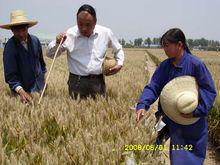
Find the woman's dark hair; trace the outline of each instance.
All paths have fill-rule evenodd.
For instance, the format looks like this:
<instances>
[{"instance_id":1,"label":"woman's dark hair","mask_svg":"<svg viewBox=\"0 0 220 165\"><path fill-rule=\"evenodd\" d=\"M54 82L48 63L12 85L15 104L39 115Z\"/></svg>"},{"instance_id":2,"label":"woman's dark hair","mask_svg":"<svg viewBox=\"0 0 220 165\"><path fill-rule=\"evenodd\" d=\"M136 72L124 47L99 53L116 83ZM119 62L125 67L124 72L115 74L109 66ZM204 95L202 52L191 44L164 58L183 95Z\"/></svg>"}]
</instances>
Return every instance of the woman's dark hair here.
<instances>
[{"instance_id":1,"label":"woman's dark hair","mask_svg":"<svg viewBox=\"0 0 220 165\"><path fill-rule=\"evenodd\" d=\"M91 6L87 4L82 5L78 10L77 15L78 18L79 13L83 11L87 11L90 15L92 15L96 23L97 19L96 16L96 12L94 8Z\"/></svg>"},{"instance_id":2,"label":"woman's dark hair","mask_svg":"<svg viewBox=\"0 0 220 165\"><path fill-rule=\"evenodd\" d=\"M163 47L163 43L166 41L170 42L171 43L178 43L180 40L183 44L184 50L189 53L191 54L191 53L187 45L185 36L182 30L177 28L173 28L169 30L161 37L160 43Z\"/></svg>"}]
</instances>

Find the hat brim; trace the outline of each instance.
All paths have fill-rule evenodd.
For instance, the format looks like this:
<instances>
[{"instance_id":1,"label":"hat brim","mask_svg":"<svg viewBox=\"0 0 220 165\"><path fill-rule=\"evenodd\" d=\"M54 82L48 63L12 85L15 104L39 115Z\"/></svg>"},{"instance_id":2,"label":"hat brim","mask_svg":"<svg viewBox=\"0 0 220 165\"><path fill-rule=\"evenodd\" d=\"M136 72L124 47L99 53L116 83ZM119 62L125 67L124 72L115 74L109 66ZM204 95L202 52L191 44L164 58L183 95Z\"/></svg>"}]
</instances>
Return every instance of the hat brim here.
<instances>
[{"instance_id":1,"label":"hat brim","mask_svg":"<svg viewBox=\"0 0 220 165\"><path fill-rule=\"evenodd\" d=\"M27 23L28 27L31 27L37 24L39 22L37 21L24 21L24 22L10 23L11 24L0 25L0 29L1 28L8 30L11 30L11 26L12 27L20 25L26 25Z\"/></svg>"},{"instance_id":2,"label":"hat brim","mask_svg":"<svg viewBox=\"0 0 220 165\"><path fill-rule=\"evenodd\" d=\"M193 124L199 120L199 118L194 118L196 117L190 118L186 118L182 117L180 113L177 109L175 100L172 99L176 97L176 93L179 93L185 91L190 91L194 93L198 96L198 87L195 78L194 78L190 76L182 76L174 79L167 83L163 89L160 96L160 102L164 113L173 121L178 124L185 125L189 125Z\"/></svg>"}]
</instances>

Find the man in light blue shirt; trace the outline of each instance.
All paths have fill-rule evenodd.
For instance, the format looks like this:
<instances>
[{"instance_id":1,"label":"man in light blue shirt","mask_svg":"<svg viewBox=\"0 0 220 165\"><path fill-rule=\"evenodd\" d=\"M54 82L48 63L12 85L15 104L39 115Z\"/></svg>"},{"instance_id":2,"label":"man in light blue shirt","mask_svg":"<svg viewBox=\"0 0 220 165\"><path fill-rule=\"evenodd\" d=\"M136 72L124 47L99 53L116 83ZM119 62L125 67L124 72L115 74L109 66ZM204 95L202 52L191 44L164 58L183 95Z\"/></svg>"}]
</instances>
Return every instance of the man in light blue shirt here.
<instances>
[{"instance_id":1,"label":"man in light blue shirt","mask_svg":"<svg viewBox=\"0 0 220 165\"><path fill-rule=\"evenodd\" d=\"M97 20L96 17L96 13L93 7L89 5L84 5L79 8L77 15L77 25L67 30L67 32L58 34L56 38L56 41L52 41L48 46L47 51L47 56L53 58L54 55L59 43L60 43L62 38L64 38L61 49L58 53L59 56L63 51L67 51L67 57L70 74L68 83L70 96L77 98L78 94L81 98L85 98L92 95L93 99L97 94L105 95L105 84L103 75L102 66L105 56L106 52L109 47L113 48L113 50L117 64L116 66L110 69L109 74L110 75L116 74L122 68L124 59L124 53L121 46L111 30L111 29L101 26L96 24Z\"/></svg>"}]
</instances>

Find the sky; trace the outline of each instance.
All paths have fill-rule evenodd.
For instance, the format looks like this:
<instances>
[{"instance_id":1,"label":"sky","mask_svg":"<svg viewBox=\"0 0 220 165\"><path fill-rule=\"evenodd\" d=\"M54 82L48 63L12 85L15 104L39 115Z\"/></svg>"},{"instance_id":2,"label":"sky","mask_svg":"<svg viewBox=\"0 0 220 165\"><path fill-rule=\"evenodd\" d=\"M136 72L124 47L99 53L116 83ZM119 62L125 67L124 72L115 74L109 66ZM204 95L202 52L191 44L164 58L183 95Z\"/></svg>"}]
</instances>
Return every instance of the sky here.
<instances>
[{"instance_id":1,"label":"sky","mask_svg":"<svg viewBox=\"0 0 220 165\"><path fill-rule=\"evenodd\" d=\"M41 38L54 39L57 33L65 31L76 24L76 13L80 6L84 4L90 4L96 9L97 17L97 24L99 24L111 28L117 38L123 38L128 41L141 37L144 39L148 37L161 37L168 29L176 27L182 29L188 39L189 38L197 39L203 37L207 39L220 41L220 23L219 18L220 0L135 0L107 0L109 1L101 0L60 0L0 0L0 25L10 23L10 12L17 9L21 9L26 12L30 20L37 20L39 23L35 26L29 29L29 32L36 35ZM8 37L12 36L11 31L0 29L0 38Z\"/></svg>"}]
</instances>

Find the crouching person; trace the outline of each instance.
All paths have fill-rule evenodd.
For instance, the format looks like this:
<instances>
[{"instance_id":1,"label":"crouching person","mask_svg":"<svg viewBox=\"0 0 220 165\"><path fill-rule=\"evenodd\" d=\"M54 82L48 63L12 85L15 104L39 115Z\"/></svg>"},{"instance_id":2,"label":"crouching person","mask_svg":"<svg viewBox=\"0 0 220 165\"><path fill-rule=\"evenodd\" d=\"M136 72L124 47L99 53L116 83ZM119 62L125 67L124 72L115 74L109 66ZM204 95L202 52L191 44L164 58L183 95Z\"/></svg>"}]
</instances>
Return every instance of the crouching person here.
<instances>
[{"instance_id":1,"label":"crouching person","mask_svg":"<svg viewBox=\"0 0 220 165\"><path fill-rule=\"evenodd\" d=\"M29 21L26 16L24 12L20 10L15 11L11 12L11 22L5 25L1 25L0 28L6 29L12 31L13 35L8 41L5 46L3 54L4 73L6 84L7 82L12 92L16 93L20 96L23 103L29 103L32 99L29 93L32 92L38 92L43 89L45 82L46 65L43 58L42 50L40 42L38 38L28 33L28 28L33 26L37 24L37 21Z\"/></svg>"}]
</instances>

